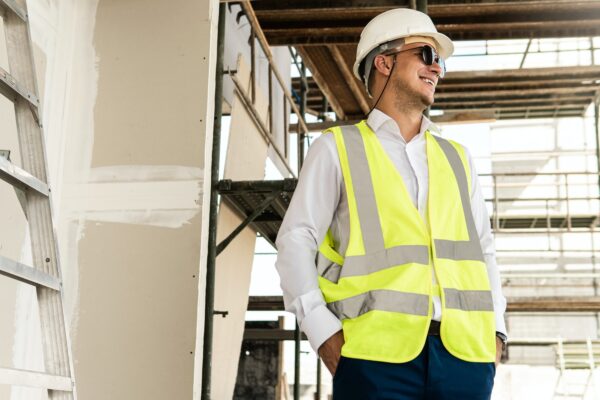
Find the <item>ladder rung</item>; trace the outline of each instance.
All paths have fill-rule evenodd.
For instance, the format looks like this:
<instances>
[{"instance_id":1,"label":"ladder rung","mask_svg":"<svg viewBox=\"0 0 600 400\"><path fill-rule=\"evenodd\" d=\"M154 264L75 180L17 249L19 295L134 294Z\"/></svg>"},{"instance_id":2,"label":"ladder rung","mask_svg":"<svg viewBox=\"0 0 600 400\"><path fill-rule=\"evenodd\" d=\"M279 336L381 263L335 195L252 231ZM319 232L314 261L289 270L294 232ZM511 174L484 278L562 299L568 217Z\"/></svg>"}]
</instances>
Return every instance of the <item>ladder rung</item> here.
<instances>
[{"instance_id":1,"label":"ladder rung","mask_svg":"<svg viewBox=\"0 0 600 400\"><path fill-rule=\"evenodd\" d=\"M4 384L22 386L41 388L45 388L50 390L54 390L71 392L73 389L73 383L71 379L72 378L48 374L43 372L23 370L8 368L0 368L0 384Z\"/></svg>"},{"instance_id":2,"label":"ladder rung","mask_svg":"<svg viewBox=\"0 0 600 400\"><path fill-rule=\"evenodd\" d=\"M4 257L0 255L0 274L31 285L38 286L42 286L59 291L60 289L60 281L56 278L44 272L37 269Z\"/></svg>"},{"instance_id":3,"label":"ladder rung","mask_svg":"<svg viewBox=\"0 0 600 400\"><path fill-rule=\"evenodd\" d=\"M49 193L48 187L46 184L24 170L16 166L4 158L0 156L0 178L10 184L23 190L32 189L41 194L47 197Z\"/></svg>"},{"instance_id":4,"label":"ladder rung","mask_svg":"<svg viewBox=\"0 0 600 400\"><path fill-rule=\"evenodd\" d=\"M22 85L9 73L5 69L0 68L0 91L3 95L9 99L14 101L17 97L21 97L32 105L36 110L39 105L39 101L37 97Z\"/></svg>"},{"instance_id":5,"label":"ladder rung","mask_svg":"<svg viewBox=\"0 0 600 400\"><path fill-rule=\"evenodd\" d=\"M28 19L27 14L24 9L17 4L14 0L0 0L0 9L3 9L8 12L12 12L17 16L23 20L26 23Z\"/></svg>"}]
</instances>

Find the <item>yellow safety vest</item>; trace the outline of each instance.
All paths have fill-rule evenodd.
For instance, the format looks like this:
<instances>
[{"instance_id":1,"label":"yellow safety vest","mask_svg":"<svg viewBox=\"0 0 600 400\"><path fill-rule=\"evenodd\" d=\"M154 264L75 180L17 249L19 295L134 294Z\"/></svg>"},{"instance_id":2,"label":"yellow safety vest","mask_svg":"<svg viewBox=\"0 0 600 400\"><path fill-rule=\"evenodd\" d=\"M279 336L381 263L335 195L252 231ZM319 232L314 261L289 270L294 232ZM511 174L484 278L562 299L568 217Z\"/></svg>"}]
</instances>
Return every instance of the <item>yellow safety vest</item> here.
<instances>
[{"instance_id":1,"label":"yellow safety vest","mask_svg":"<svg viewBox=\"0 0 600 400\"><path fill-rule=\"evenodd\" d=\"M425 132L429 178L428 208L428 224L424 221L408 194L402 178L374 133L364 120L354 125L333 128L325 132L334 135L349 206L349 243L344 255L339 254L329 232L320 248L317 257L319 285L329 308L342 322L345 341L341 354L347 357L398 363L413 360L423 349L432 315L432 294L440 295L442 307L441 339L449 352L460 359L473 362L491 362L495 360L495 322L491 290L482 251L470 206L470 173L464 150L460 145ZM433 286L432 273L436 277L438 285Z\"/></svg>"}]
</instances>

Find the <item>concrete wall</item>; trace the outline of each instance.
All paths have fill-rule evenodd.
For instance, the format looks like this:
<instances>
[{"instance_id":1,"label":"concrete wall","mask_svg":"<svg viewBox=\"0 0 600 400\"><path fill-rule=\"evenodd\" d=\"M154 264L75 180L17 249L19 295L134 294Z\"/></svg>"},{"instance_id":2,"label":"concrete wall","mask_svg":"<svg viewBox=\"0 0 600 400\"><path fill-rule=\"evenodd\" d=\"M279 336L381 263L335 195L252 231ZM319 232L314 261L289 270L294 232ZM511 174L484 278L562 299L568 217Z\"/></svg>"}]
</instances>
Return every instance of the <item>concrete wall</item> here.
<instances>
[{"instance_id":1,"label":"concrete wall","mask_svg":"<svg viewBox=\"0 0 600 400\"><path fill-rule=\"evenodd\" d=\"M43 122L46 137L50 182L65 285L65 301L79 397L87 399L132 399L199 398L201 355L195 352L202 343L204 276L207 211L210 160L218 4L217 0L187 1L50 0L28 2L43 99ZM3 315L0 363L23 368L41 368L41 358L34 292L29 287L0 280L0 292ZM0 192L0 254L25 261L29 256L25 222L13 191L1 187ZM14 160L19 159L10 114L10 104L0 103L0 148L13 148ZM0 399L37 399L46 397L40 390L0 388ZM0 67L4 55L0 40ZM16 326L19 336L8 330Z\"/></svg>"}]
</instances>

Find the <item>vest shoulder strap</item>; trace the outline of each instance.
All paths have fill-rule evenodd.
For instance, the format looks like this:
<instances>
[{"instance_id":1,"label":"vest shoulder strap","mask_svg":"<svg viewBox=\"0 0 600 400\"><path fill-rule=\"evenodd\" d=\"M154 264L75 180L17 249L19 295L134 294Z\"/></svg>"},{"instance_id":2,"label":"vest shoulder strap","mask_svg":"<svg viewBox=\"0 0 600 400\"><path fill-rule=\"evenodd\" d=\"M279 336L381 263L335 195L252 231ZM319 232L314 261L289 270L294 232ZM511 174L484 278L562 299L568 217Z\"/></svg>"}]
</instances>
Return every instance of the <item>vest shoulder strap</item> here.
<instances>
[{"instance_id":1,"label":"vest shoulder strap","mask_svg":"<svg viewBox=\"0 0 600 400\"><path fill-rule=\"evenodd\" d=\"M450 143L455 150L456 150L463 165L466 176L468 186L468 190L470 195L472 194L472 182L471 171L466 152L464 146L457 142L453 140L449 139L445 139L439 136L432 133L436 139Z\"/></svg>"}]
</instances>

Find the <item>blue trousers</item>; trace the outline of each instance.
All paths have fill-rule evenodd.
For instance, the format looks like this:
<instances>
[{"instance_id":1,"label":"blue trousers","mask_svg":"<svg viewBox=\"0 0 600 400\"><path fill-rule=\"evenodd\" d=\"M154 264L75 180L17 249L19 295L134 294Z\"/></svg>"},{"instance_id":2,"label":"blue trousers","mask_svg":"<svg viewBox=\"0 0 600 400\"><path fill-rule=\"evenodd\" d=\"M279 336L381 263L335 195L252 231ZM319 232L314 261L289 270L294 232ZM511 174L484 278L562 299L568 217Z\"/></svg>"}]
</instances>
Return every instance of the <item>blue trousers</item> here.
<instances>
[{"instance_id":1,"label":"blue trousers","mask_svg":"<svg viewBox=\"0 0 600 400\"><path fill-rule=\"evenodd\" d=\"M459 359L450 354L443 345L439 336L429 335L422 351L416 359L406 363L389 363L341 357L333 381L333 400L339 400L490 400L495 374L495 364L468 362Z\"/></svg>"}]
</instances>

